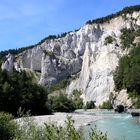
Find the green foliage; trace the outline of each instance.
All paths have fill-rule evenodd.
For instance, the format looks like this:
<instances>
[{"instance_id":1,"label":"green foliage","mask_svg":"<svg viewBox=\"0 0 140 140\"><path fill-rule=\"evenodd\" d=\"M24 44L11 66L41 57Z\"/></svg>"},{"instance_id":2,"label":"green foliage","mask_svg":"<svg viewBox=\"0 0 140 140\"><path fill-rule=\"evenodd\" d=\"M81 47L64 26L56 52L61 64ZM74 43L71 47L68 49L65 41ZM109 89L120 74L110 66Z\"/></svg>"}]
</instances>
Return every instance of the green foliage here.
<instances>
[{"instance_id":1,"label":"green foliage","mask_svg":"<svg viewBox=\"0 0 140 140\"><path fill-rule=\"evenodd\" d=\"M106 44L111 44L114 40L112 36L107 36L105 39L105 44L108 45Z\"/></svg>"},{"instance_id":2,"label":"green foliage","mask_svg":"<svg viewBox=\"0 0 140 140\"><path fill-rule=\"evenodd\" d=\"M135 90L131 92L129 92L129 97L130 97L133 104L133 107L137 109L139 109L140 107L140 96Z\"/></svg>"},{"instance_id":3,"label":"green foliage","mask_svg":"<svg viewBox=\"0 0 140 140\"><path fill-rule=\"evenodd\" d=\"M94 109L95 107L95 101L88 101L84 107L84 109Z\"/></svg>"},{"instance_id":4,"label":"green foliage","mask_svg":"<svg viewBox=\"0 0 140 140\"><path fill-rule=\"evenodd\" d=\"M81 94L82 94L81 91L75 90L73 92L73 96L72 101L74 102L76 110L77 109L82 109L83 107L83 99L80 98Z\"/></svg>"},{"instance_id":5,"label":"green foliage","mask_svg":"<svg viewBox=\"0 0 140 140\"><path fill-rule=\"evenodd\" d=\"M140 91L140 72L139 74L140 68L140 46L136 47L138 48L133 48L130 52L128 56L125 56L120 59L119 64L119 65L116 70L114 74L114 79L116 90L120 90L124 88L125 88L129 91L127 92L131 92L135 90L139 95Z\"/></svg>"},{"instance_id":6,"label":"green foliage","mask_svg":"<svg viewBox=\"0 0 140 140\"><path fill-rule=\"evenodd\" d=\"M38 71L26 70L26 73L28 77L31 77L32 81L30 82L37 84L40 79L41 75L41 72Z\"/></svg>"},{"instance_id":7,"label":"green foliage","mask_svg":"<svg viewBox=\"0 0 140 140\"><path fill-rule=\"evenodd\" d=\"M63 128L61 127L57 127L56 125L52 124L45 124L45 131L44 132L46 139L51 140L59 140L63 139L61 140L65 139L66 135L65 137L65 132Z\"/></svg>"},{"instance_id":8,"label":"green foliage","mask_svg":"<svg viewBox=\"0 0 140 140\"><path fill-rule=\"evenodd\" d=\"M110 100L103 102L103 104L98 107L101 109L113 109L112 105Z\"/></svg>"},{"instance_id":9,"label":"green foliage","mask_svg":"<svg viewBox=\"0 0 140 140\"><path fill-rule=\"evenodd\" d=\"M125 28L121 30L121 34L122 33L120 37L121 41L121 46L123 49L128 48L130 48L132 46L135 36L135 34L133 30L127 29Z\"/></svg>"},{"instance_id":10,"label":"green foliage","mask_svg":"<svg viewBox=\"0 0 140 140\"><path fill-rule=\"evenodd\" d=\"M64 94L60 93L59 95L52 96L54 95L50 96L49 97L49 104L50 104L53 111L56 112L71 112L75 110L75 109L79 109L83 108L83 101L80 97L81 93L80 91L75 90L74 89L72 98L68 97L67 96L67 95L63 93Z\"/></svg>"},{"instance_id":11,"label":"green foliage","mask_svg":"<svg viewBox=\"0 0 140 140\"><path fill-rule=\"evenodd\" d=\"M96 126L93 130L92 128L92 132L90 134L90 140L107 140L108 138L107 139L107 134L103 134L101 131L97 130Z\"/></svg>"},{"instance_id":12,"label":"green foliage","mask_svg":"<svg viewBox=\"0 0 140 140\"><path fill-rule=\"evenodd\" d=\"M112 36L107 36L105 39L105 43L104 41L105 45L110 44L115 40Z\"/></svg>"},{"instance_id":13,"label":"green foliage","mask_svg":"<svg viewBox=\"0 0 140 140\"><path fill-rule=\"evenodd\" d=\"M134 12L135 11L140 11L140 5L135 5L137 6L132 6L124 8L123 10L118 12L114 14L108 15L108 16L96 19L87 21L86 24L102 23L107 22L108 22L112 19L116 17L120 16L124 14L125 16L128 12L130 14Z\"/></svg>"},{"instance_id":14,"label":"green foliage","mask_svg":"<svg viewBox=\"0 0 140 140\"><path fill-rule=\"evenodd\" d=\"M135 36L140 36L140 28L138 28L135 32Z\"/></svg>"},{"instance_id":15,"label":"green foliage","mask_svg":"<svg viewBox=\"0 0 140 140\"><path fill-rule=\"evenodd\" d=\"M68 116L67 115L66 126L66 139L71 140L83 140L82 135L82 133L77 131L74 126L74 120L72 120L72 117Z\"/></svg>"},{"instance_id":16,"label":"green foliage","mask_svg":"<svg viewBox=\"0 0 140 140\"><path fill-rule=\"evenodd\" d=\"M0 71L0 111L4 111L12 113L13 115L17 115L17 112L20 107L26 111L30 110L31 112L31 114L48 114L51 112L49 108L46 103L48 99L47 98L47 93L46 89L34 83L32 83L32 78L28 76L25 71L19 72L16 71L9 73L5 71Z\"/></svg>"},{"instance_id":17,"label":"green foliage","mask_svg":"<svg viewBox=\"0 0 140 140\"><path fill-rule=\"evenodd\" d=\"M53 93L51 92L55 91L59 90L64 89L68 86L70 81L68 80L61 80L60 82L56 84L51 87L50 86L49 93Z\"/></svg>"},{"instance_id":18,"label":"green foliage","mask_svg":"<svg viewBox=\"0 0 140 140\"><path fill-rule=\"evenodd\" d=\"M105 40L104 44L107 45L108 44L112 44L112 43L115 39L111 36L107 36L105 39Z\"/></svg>"},{"instance_id":19,"label":"green foliage","mask_svg":"<svg viewBox=\"0 0 140 140\"><path fill-rule=\"evenodd\" d=\"M53 111L56 112L71 112L75 110L76 108L74 103L72 99L68 98L67 95L63 94L61 94L57 96L51 96L49 100L51 106Z\"/></svg>"},{"instance_id":20,"label":"green foliage","mask_svg":"<svg viewBox=\"0 0 140 140\"><path fill-rule=\"evenodd\" d=\"M56 124L52 123L47 124L47 122L44 127L40 127L31 119L27 119L27 118L23 121L23 125L19 127L20 135L15 135L14 140L84 140L83 133L83 131L81 130L77 130L74 126L74 121L71 116L67 116L67 121L66 119L64 127L58 126ZM104 134L95 128L96 129L92 129L89 135L91 135L90 136L89 140L107 140L107 136L108 135Z\"/></svg>"},{"instance_id":21,"label":"green foliage","mask_svg":"<svg viewBox=\"0 0 140 140\"><path fill-rule=\"evenodd\" d=\"M18 135L17 127L18 127L16 123L11 119L13 119L12 115L7 113L1 112L0 115L0 140L14 140L12 139L16 136L14 135Z\"/></svg>"}]
</instances>

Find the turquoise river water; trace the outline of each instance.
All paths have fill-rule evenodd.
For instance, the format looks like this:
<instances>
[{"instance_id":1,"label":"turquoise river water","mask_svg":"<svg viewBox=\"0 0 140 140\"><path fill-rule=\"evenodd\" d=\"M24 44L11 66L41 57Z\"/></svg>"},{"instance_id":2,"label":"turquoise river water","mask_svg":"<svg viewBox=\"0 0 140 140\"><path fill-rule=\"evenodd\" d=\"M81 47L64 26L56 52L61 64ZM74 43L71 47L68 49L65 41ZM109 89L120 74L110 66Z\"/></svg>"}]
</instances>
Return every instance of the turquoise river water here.
<instances>
[{"instance_id":1,"label":"turquoise river water","mask_svg":"<svg viewBox=\"0 0 140 140\"><path fill-rule=\"evenodd\" d=\"M102 119L97 121L86 127L86 131L90 131L90 130L96 126L98 129L105 133L106 131L109 139L110 140L140 140L140 123L138 123L138 119L136 116L135 118L133 117L129 114L124 113L122 114L106 111L102 111L104 112L98 112L94 113L94 115L101 116L105 117L105 119ZM86 138L87 139L88 139L87 135Z\"/></svg>"}]
</instances>

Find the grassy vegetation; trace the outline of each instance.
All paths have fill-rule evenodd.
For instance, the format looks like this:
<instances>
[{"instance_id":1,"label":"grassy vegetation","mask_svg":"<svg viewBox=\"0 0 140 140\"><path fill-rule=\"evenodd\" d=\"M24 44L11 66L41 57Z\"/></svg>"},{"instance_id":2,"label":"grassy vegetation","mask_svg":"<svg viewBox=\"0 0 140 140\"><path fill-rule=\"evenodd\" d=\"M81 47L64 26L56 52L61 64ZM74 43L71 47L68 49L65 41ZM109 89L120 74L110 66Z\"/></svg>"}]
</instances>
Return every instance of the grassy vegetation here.
<instances>
[{"instance_id":1,"label":"grassy vegetation","mask_svg":"<svg viewBox=\"0 0 140 140\"><path fill-rule=\"evenodd\" d=\"M33 71L29 69L30 70L26 70L26 72L27 76L31 77L32 81L32 83L33 83L37 84L41 76L41 72L35 71Z\"/></svg>"}]
</instances>

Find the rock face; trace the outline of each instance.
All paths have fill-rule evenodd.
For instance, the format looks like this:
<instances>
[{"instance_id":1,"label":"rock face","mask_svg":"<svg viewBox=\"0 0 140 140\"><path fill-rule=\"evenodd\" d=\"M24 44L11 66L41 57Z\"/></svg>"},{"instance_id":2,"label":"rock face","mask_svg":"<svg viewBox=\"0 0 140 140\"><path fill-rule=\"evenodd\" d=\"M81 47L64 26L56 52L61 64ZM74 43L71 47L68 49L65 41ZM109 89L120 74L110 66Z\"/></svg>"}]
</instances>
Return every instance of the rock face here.
<instances>
[{"instance_id":1,"label":"rock face","mask_svg":"<svg viewBox=\"0 0 140 140\"><path fill-rule=\"evenodd\" d=\"M10 54L9 53L6 57L6 61L2 64L1 69L2 67L2 70L12 71L14 66L14 56Z\"/></svg>"},{"instance_id":2,"label":"rock face","mask_svg":"<svg viewBox=\"0 0 140 140\"><path fill-rule=\"evenodd\" d=\"M130 108L132 106L132 102L130 98L128 97L127 90L122 90L119 92L114 92L114 97L113 104L113 108L117 108L118 105L122 105L126 108Z\"/></svg>"},{"instance_id":3,"label":"rock face","mask_svg":"<svg viewBox=\"0 0 140 140\"><path fill-rule=\"evenodd\" d=\"M113 73L117 65L120 58L127 53L127 50L122 50L120 46L120 39L121 29L126 28L135 29L140 23L140 12L135 12L132 14L127 14L126 17L122 16L119 16L110 20L110 21L100 24L93 24L91 25L87 24L79 29L78 31L69 33L64 37L56 39L49 39L43 42L42 44L35 47L27 50L22 53L17 55L14 64L12 58L7 57L7 60L3 63L2 68L9 70L13 69L13 65L16 69L25 69L27 68L32 70L41 72L41 77L39 83L43 85L47 85L50 86L59 82L60 80L67 79L73 75L80 73L80 77L75 80L71 81L70 85L68 86L66 90L68 94L72 94L73 90L77 89L83 92L82 97L85 102L91 100L96 101L97 106L101 104L109 98L110 93L114 91ZM105 44L105 38L109 36L113 36L114 40L111 44Z\"/></svg>"}]
</instances>

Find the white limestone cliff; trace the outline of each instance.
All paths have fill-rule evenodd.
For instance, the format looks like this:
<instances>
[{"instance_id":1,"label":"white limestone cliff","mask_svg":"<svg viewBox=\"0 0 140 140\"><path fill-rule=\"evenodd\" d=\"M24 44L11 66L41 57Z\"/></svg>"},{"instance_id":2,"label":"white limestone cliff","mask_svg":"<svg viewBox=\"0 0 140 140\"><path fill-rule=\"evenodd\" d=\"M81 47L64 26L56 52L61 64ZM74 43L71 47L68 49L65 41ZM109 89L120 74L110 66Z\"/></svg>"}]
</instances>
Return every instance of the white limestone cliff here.
<instances>
[{"instance_id":1,"label":"white limestone cliff","mask_svg":"<svg viewBox=\"0 0 140 140\"><path fill-rule=\"evenodd\" d=\"M6 61L3 63L2 64L1 69L4 70L4 69L8 71L13 71L14 63L14 56L10 54L9 53L6 57Z\"/></svg>"},{"instance_id":2,"label":"white limestone cliff","mask_svg":"<svg viewBox=\"0 0 140 140\"><path fill-rule=\"evenodd\" d=\"M94 24L90 25L88 24L80 28L78 31L69 33L64 37L56 39L45 40L42 44L35 47L27 50L22 53L17 55L15 60L13 64L13 60L14 59L9 58L2 64L2 69L12 70L13 66L17 69L24 69L28 68L34 71L41 71L41 77L39 83L43 85L51 85L57 83L61 80L66 79L78 73L81 73L78 79L71 81L70 85L68 86L66 90L69 95L76 89L82 91L82 97L85 102L91 100L96 101L97 106L101 104L109 98L110 93L114 91L113 73L117 65L119 60L123 55L127 53L127 50L123 51L120 46L120 39L121 29L126 28L135 29L136 26L140 25L140 12L133 12L133 14L127 14L125 18L124 15L114 18L107 22L100 24ZM105 39L107 36L111 36L115 39L112 44L105 45Z\"/></svg>"},{"instance_id":3,"label":"white limestone cliff","mask_svg":"<svg viewBox=\"0 0 140 140\"><path fill-rule=\"evenodd\" d=\"M132 102L131 97L130 99L127 93L127 90L125 89L122 90L118 92L114 92L113 95L113 99L114 97L113 101L113 105L115 109L119 104L120 106L120 104L127 108L130 108L132 106Z\"/></svg>"}]
</instances>

